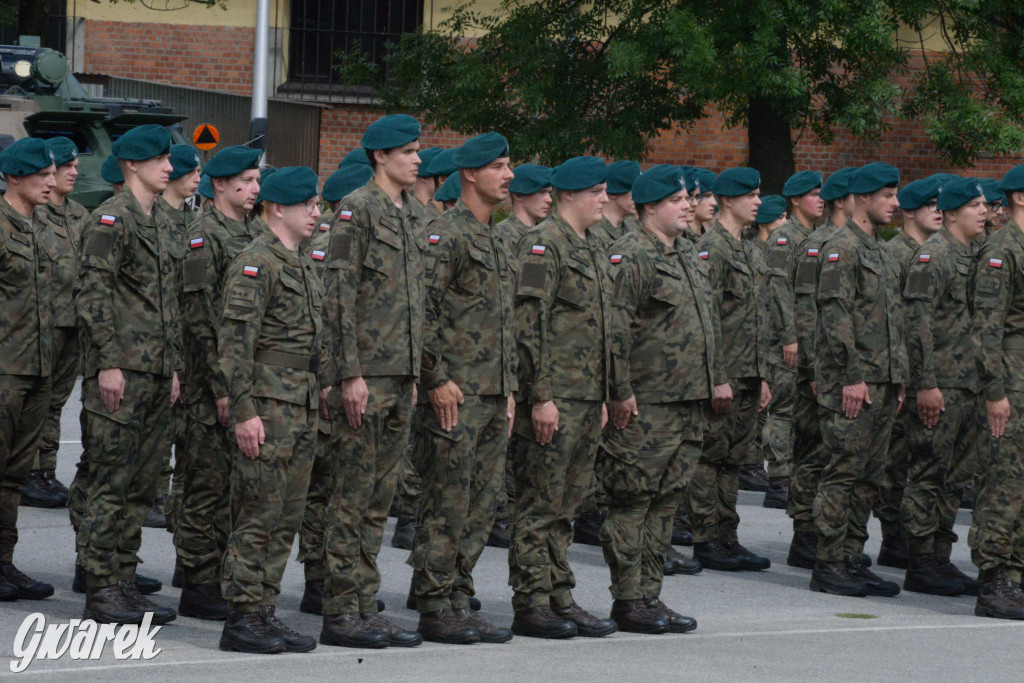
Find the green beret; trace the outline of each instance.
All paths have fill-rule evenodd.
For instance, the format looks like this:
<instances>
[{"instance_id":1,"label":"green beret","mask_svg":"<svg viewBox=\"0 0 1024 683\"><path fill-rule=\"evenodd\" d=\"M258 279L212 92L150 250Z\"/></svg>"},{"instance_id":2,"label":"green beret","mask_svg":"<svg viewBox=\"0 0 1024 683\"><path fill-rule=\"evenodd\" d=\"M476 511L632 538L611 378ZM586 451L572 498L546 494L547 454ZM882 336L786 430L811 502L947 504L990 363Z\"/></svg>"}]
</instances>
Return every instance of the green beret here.
<instances>
[{"instance_id":1,"label":"green beret","mask_svg":"<svg viewBox=\"0 0 1024 683\"><path fill-rule=\"evenodd\" d=\"M279 168L272 174L261 187L261 194L263 201L284 205L293 205L305 202L318 195L318 179L316 173L308 167L301 166Z\"/></svg>"},{"instance_id":2,"label":"green beret","mask_svg":"<svg viewBox=\"0 0 1024 683\"><path fill-rule=\"evenodd\" d=\"M367 150L386 150L400 147L418 139L421 132L421 127L419 122L411 116L403 114L392 114L378 119L368 126L361 139L361 147Z\"/></svg>"},{"instance_id":3,"label":"green beret","mask_svg":"<svg viewBox=\"0 0 1024 683\"><path fill-rule=\"evenodd\" d=\"M373 176L372 170L367 166L357 164L342 168L336 171L325 181L322 192L323 199L328 202L340 201L351 192L364 186Z\"/></svg>"},{"instance_id":4,"label":"green beret","mask_svg":"<svg viewBox=\"0 0 1024 683\"><path fill-rule=\"evenodd\" d=\"M103 180L112 185L124 183L125 181L118 160L114 155L110 155L104 161L101 166L100 174Z\"/></svg>"},{"instance_id":5,"label":"green beret","mask_svg":"<svg viewBox=\"0 0 1024 683\"><path fill-rule=\"evenodd\" d=\"M898 186L900 178L899 170L895 167L886 163L874 162L865 165L857 169L850 180L848 191L854 194L871 194L883 188Z\"/></svg>"},{"instance_id":6,"label":"green beret","mask_svg":"<svg viewBox=\"0 0 1024 683\"><path fill-rule=\"evenodd\" d=\"M786 197L778 195L769 195L761 198L761 203L758 209L754 222L758 224L765 224L770 223L783 216L786 209Z\"/></svg>"},{"instance_id":7,"label":"green beret","mask_svg":"<svg viewBox=\"0 0 1024 683\"><path fill-rule=\"evenodd\" d=\"M432 160L427 171L431 177L446 176L453 174L457 171L457 167L452 159L459 148L452 148L450 149L445 149Z\"/></svg>"},{"instance_id":8,"label":"green beret","mask_svg":"<svg viewBox=\"0 0 1024 683\"><path fill-rule=\"evenodd\" d=\"M795 173L787 180L782 190L782 196L787 198L803 196L816 188L821 188L823 183L822 174L816 171L806 170Z\"/></svg>"},{"instance_id":9,"label":"green beret","mask_svg":"<svg viewBox=\"0 0 1024 683\"><path fill-rule=\"evenodd\" d=\"M430 148L422 149L417 152L420 159L420 163L418 169L418 177L423 178L428 178L433 177L428 171L429 164L437 155L444 151L444 149L440 147L432 147Z\"/></svg>"},{"instance_id":10,"label":"green beret","mask_svg":"<svg viewBox=\"0 0 1024 683\"><path fill-rule=\"evenodd\" d=\"M53 156L55 166L59 167L63 165L71 162L78 158L78 150L77 146L71 139L61 136L57 136L46 140L46 144Z\"/></svg>"},{"instance_id":11,"label":"green beret","mask_svg":"<svg viewBox=\"0 0 1024 683\"><path fill-rule=\"evenodd\" d=\"M938 211L951 211L959 208L978 197L985 197L983 189L979 180L971 178L960 178L944 184L938 194Z\"/></svg>"},{"instance_id":12,"label":"green beret","mask_svg":"<svg viewBox=\"0 0 1024 683\"><path fill-rule=\"evenodd\" d=\"M54 156L45 141L39 138L28 137L20 139L4 149L0 154L0 171L3 175L16 177L30 175L54 165Z\"/></svg>"},{"instance_id":13,"label":"green beret","mask_svg":"<svg viewBox=\"0 0 1024 683\"><path fill-rule=\"evenodd\" d=\"M353 165L363 165L370 168L370 164L366 148L359 147L349 152L338 165L339 169L346 166Z\"/></svg>"},{"instance_id":14,"label":"green beret","mask_svg":"<svg viewBox=\"0 0 1024 683\"><path fill-rule=\"evenodd\" d=\"M985 196L986 203L992 203L1001 201L1005 198L1003 194L999 189L999 180L992 178L986 178L979 181Z\"/></svg>"},{"instance_id":15,"label":"green beret","mask_svg":"<svg viewBox=\"0 0 1024 683\"><path fill-rule=\"evenodd\" d=\"M198 194L207 199L214 199L214 194L211 177L204 173L201 176L200 182L197 189Z\"/></svg>"},{"instance_id":16,"label":"green beret","mask_svg":"<svg viewBox=\"0 0 1024 683\"><path fill-rule=\"evenodd\" d=\"M717 177L715 173L709 169L697 167L695 171L696 178L699 185L699 190L702 194L710 191Z\"/></svg>"},{"instance_id":17,"label":"green beret","mask_svg":"<svg viewBox=\"0 0 1024 683\"><path fill-rule=\"evenodd\" d=\"M593 187L607 181L608 165L599 158L591 156L577 156L566 161L552 170L551 183L554 188L564 191L577 191Z\"/></svg>"},{"instance_id":18,"label":"green beret","mask_svg":"<svg viewBox=\"0 0 1024 683\"><path fill-rule=\"evenodd\" d=\"M901 209L907 211L912 211L920 208L939 195L940 184L938 180L933 178L926 178L914 181L901 188L897 194L897 198Z\"/></svg>"},{"instance_id":19,"label":"green beret","mask_svg":"<svg viewBox=\"0 0 1024 683\"><path fill-rule=\"evenodd\" d=\"M747 167L734 167L725 170L717 176L711 188L713 193L718 196L739 196L747 194L759 188L761 180L759 172L755 169Z\"/></svg>"},{"instance_id":20,"label":"green beret","mask_svg":"<svg viewBox=\"0 0 1024 683\"><path fill-rule=\"evenodd\" d=\"M1015 192L1024 190L1024 163L1013 168L1004 175L999 185L999 190L1003 192Z\"/></svg>"},{"instance_id":21,"label":"green beret","mask_svg":"<svg viewBox=\"0 0 1024 683\"><path fill-rule=\"evenodd\" d=\"M224 149L217 153L207 164L204 170L211 178L225 178L237 175L247 170L259 168L259 161L263 154L261 150L242 146L233 146Z\"/></svg>"},{"instance_id":22,"label":"green beret","mask_svg":"<svg viewBox=\"0 0 1024 683\"><path fill-rule=\"evenodd\" d=\"M641 205L654 203L681 191L685 188L685 177L686 173L682 167L671 165L657 165L640 174L632 186L632 198L635 204Z\"/></svg>"},{"instance_id":23,"label":"green beret","mask_svg":"<svg viewBox=\"0 0 1024 683\"><path fill-rule=\"evenodd\" d=\"M634 161L623 160L625 161L618 161L608 165L607 188L607 194L614 195L624 194L631 191L633 184L641 174L641 169L640 164Z\"/></svg>"},{"instance_id":24,"label":"green beret","mask_svg":"<svg viewBox=\"0 0 1024 683\"><path fill-rule=\"evenodd\" d=\"M168 177L172 180L181 177L195 170L200 165L200 158L198 153L192 145L184 144L176 144L171 146L170 155L170 161L172 165L172 171Z\"/></svg>"},{"instance_id":25,"label":"green beret","mask_svg":"<svg viewBox=\"0 0 1024 683\"><path fill-rule=\"evenodd\" d=\"M452 173L445 181L434 195L435 200L441 202L456 202L460 197L462 188L460 179L458 173Z\"/></svg>"},{"instance_id":26,"label":"green beret","mask_svg":"<svg viewBox=\"0 0 1024 683\"><path fill-rule=\"evenodd\" d=\"M850 194L849 183L853 175L858 169L857 167L846 167L832 173L823 185L819 195L820 198L826 201L834 201Z\"/></svg>"},{"instance_id":27,"label":"green beret","mask_svg":"<svg viewBox=\"0 0 1024 683\"><path fill-rule=\"evenodd\" d=\"M955 174L949 173L944 173L940 172L927 177L931 179L937 180L940 186L941 186L953 180L956 180L960 178L960 176Z\"/></svg>"},{"instance_id":28,"label":"green beret","mask_svg":"<svg viewBox=\"0 0 1024 683\"><path fill-rule=\"evenodd\" d=\"M701 193L702 189L700 185L698 171L695 167L689 166L678 166L683 172L683 179L687 192L696 195Z\"/></svg>"},{"instance_id":29,"label":"green beret","mask_svg":"<svg viewBox=\"0 0 1024 683\"><path fill-rule=\"evenodd\" d=\"M545 166L533 164L521 164L513 169L514 178L509 187L509 192L519 195L530 195L551 186L551 179L552 169Z\"/></svg>"},{"instance_id":30,"label":"green beret","mask_svg":"<svg viewBox=\"0 0 1024 683\"><path fill-rule=\"evenodd\" d=\"M261 168L259 178L260 190L257 194L256 203L257 204L263 201L262 188L267 179L278 170L278 168L268 165Z\"/></svg>"},{"instance_id":31,"label":"green beret","mask_svg":"<svg viewBox=\"0 0 1024 683\"><path fill-rule=\"evenodd\" d=\"M472 137L456 150L452 158L455 165L461 169L469 169L480 168L489 164L497 159L509 156L509 146L505 137L494 131Z\"/></svg>"},{"instance_id":32,"label":"green beret","mask_svg":"<svg viewBox=\"0 0 1024 683\"><path fill-rule=\"evenodd\" d=\"M155 124L147 124L130 129L112 144L112 153L120 160L143 161L165 154L169 153L172 142L171 134L162 126Z\"/></svg>"}]
</instances>

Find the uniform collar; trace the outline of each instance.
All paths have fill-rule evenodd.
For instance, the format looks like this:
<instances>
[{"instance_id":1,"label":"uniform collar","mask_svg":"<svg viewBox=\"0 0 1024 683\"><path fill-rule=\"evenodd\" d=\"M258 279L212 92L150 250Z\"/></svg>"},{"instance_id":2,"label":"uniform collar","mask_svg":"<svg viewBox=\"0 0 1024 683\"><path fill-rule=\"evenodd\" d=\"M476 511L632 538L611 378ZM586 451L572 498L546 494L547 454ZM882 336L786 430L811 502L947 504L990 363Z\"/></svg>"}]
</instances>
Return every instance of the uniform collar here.
<instances>
[{"instance_id":1,"label":"uniform collar","mask_svg":"<svg viewBox=\"0 0 1024 683\"><path fill-rule=\"evenodd\" d=\"M865 247L875 250L879 249L878 227L876 225L876 232L874 236L870 236L861 229L851 216L845 226Z\"/></svg>"},{"instance_id":2,"label":"uniform collar","mask_svg":"<svg viewBox=\"0 0 1024 683\"><path fill-rule=\"evenodd\" d=\"M726 243L730 246L733 251L743 251L743 240L735 238L720 222L718 219L716 219L711 232L715 232L720 233L720 237L725 239Z\"/></svg>"},{"instance_id":3,"label":"uniform collar","mask_svg":"<svg viewBox=\"0 0 1024 683\"><path fill-rule=\"evenodd\" d=\"M487 224L482 224L468 207L460 196L453 208L454 214L462 218L466 221L474 235L487 237L491 234L491 227L494 223L490 218Z\"/></svg>"},{"instance_id":4,"label":"uniform collar","mask_svg":"<svg viewBox=\"0 0 1024 683\"><path fill-rule=\"evenodd\" d=\"M21 232L26 233L33 233L32 218L24 216L14 209L14 207L5 199L0 199L0 210L9 221L13 225Z\"/></svg>"},{"instance_id":5,"label":"uniform collar","mask_svg":"<svg viewBox=\"0 0 1024 683\"><path fill-rule=\"evenodd\" d=\"M955 254L959 256L968 256L972 255L972 247L965 245L955 238L947 228L944 225L938 232L939 238L947 242Z\"/></svg>"}]
</instances>

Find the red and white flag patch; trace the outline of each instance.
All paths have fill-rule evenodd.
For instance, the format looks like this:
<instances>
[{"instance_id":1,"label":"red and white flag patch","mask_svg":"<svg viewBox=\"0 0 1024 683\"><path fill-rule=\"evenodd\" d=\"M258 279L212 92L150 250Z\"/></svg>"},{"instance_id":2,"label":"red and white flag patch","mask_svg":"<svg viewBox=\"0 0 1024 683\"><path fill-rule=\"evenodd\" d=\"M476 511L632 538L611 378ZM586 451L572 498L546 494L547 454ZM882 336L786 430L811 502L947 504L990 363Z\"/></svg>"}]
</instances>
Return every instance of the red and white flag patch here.
<instances>
[{"instance_id":1,"label":"red and white flag patch","mask_svg":"<svg viewBox=\"0 0 1024 683\"><path fill-rule=\"evenodd\" d=\"M204 238L199 237L190 240L189 245L191 249L201 248L204 244Z\"/></svg>"},{"instance_id":2,"label":"red and white flag patch","mask_svg":"<svg viewBox=\"0 0 1024 683\"><path fill-rule=\"evenodd\" d=\"M320 250L313 250L311 254L312 259L319 261L323 261L325 257L325 252Z\"/></svg>"},{"instance_id":3,"label":"red and white flag patch","mask_svg":"<svg viewBox=\"0 0 1024 683\"><path fill-rule=\"evenodd\" d=\"M815 248L809 248L807 251L807 256L810 257L817 257L819 254L819 249Z\"/></svg>"},{"instance_id":4,"label":"red and white flag patch","mask_svg":"<svg viewBox=\"0 0 1024 683\"><path fill-rule=\"evenodd\" d=\"M709 252L707 251L702 251L698 253L699 258L703 260L707 260L709 257Z\"/></svg>"},{"instance_id":5,"label":"red and white flag patch","mask_svg":"<svg viewBox=\"0 0 1024 683\"><path fill-rule=\"evenodd\" d=\"M330 227L329 223L324 222L320 224L319 229L324 232L328 231Z\"/></svg>"},{"instance_id":6,"label":"red and white flag patch","mask_svg":"<svg viewBox=\"0 0 1024 683\"><path fill-rule=\"evenodd\" d=\"M920 254L918 258L918 262L921 263L926 263L930 262L930 254Z\"/></svg>"},{"instance_id":7,"label":"red and white flag patch","mask_svg":"<svg viewBox=\"0 0 1024 683\"><path fill-rule=\"evenodd\" d=\"M533 245L531 253L535 255L543 255L546 251L546 247L542 245Z\"/></svg>"},{"instance_id":8,"label":"red and white flag patch","mask_svg":"<svg viewBox=\"0 0 1024 683\"><path fill-rule=\"evenodd\" d=\"M243 266L243 275L251 277L256 277L258 274L258 268L253 266Z\"/></svg>"},{"instance_id":9,"label":"red and white flag patch","mask_svg":"<svg viewBox=\"0 0 1024 683\"><path fill-rule=\"evenodd\" d=\"M837 253L829 253L827 259L830 262L837 262L839 259L839 254Z\"/></svg>"},{"instance_id":10,"label":"red and white flag patch","mask_svg":"<svg viewBox=\"0 0 1024 683\"><path fill-rule=\"evenodd\" d=\"M102 215L100 219L100 224L108 226L113 226L116 221L116 217L109 215Z\"/></svg>"},{"instance_id":11,"label":"red and white flag patch","mask_svg":"<svg viewBox=\"0 0 1024 683\"><path fill-rule=\"evenodd\" d=\"M784 245L788 244L788 239L785 237L779 237L776 242L777 245Z\"/></svg>"},{"instance_id":12,"label":"red and white flag patch","mask_svg":"<svg viewBox=\"0 0 1024 683\"><path fill-rule=\"evenodd\" d=\"M991 258L988 263L989 266L995 268L1002 268L1003 261L1001 259Z\"/></svg>"},{"instance_id":13,"label":"red and white flag patch","mask_svg":"<svg viewBox=\"0 0 1024 683\"><path fill-rule=\"evenodd\" d=\"M429 244L434 245L438 244L440 240L440 235L434 234L433 234L429 236L428 240Z\"/></svg>"},{"instance_id":14,"label":"red and white flag patch","mask_svg":"<svg viewBox=\"0 0 1024 683\"><path fill-rule=\"evenodd\" d=\"M350 221L352 217L352 211L348 210L344 210L339 213L339 217L341 220Z\"/></svg>"},{"instance_id":15,"label":"red and white flag patch","mask_svg":"<svg viewBox=\"0 0 1024 683\"><path fill-rule=\"evenodd\" d=\"M622 255L620 254L615 254L610 256L610 263L615 264L620 263L622 259Z\"/></svg>"}]
</instances>

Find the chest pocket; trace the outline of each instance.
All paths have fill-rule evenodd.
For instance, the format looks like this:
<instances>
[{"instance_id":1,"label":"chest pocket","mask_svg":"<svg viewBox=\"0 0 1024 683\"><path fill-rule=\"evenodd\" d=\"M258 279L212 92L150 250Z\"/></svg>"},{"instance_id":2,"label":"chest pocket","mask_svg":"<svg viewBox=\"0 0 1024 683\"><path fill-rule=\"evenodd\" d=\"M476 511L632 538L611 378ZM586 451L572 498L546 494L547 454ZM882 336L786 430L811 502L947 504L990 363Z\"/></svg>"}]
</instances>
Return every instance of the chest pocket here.
<instances>
[{"instance_id":1,"label":"chest pocket","mask_svg":"<svg viewBox=\"0 0 1024 683\"><path fill-rule=\"evenodd\" d=\"M293 268L285 267L280 271L280 288L268 314L284 325L297 327L305 325L308 318L308 307L306 290L301 273Z\"/></svg>"},{"instance_id":2,"label":"chest pocket","mask_svg":"<svg viewBox=\"0 0 1024 683\"><path fill-rule=\"evenodd\" d=\"M156 275L156 265L158 261L157 246L140 234L136 234L132 239L130 244L122 251L122 257L120 267L120 274L128 280L143 286Z\"/></svg>"},{"instance_id":3,"label":"chest pocket","mask_svg":"<svg viewBox=\"0 0 1024 683\"><path fill-rule=\"evenodd\" d=\"M954 300L960 302L965 302L968 300L967 295L967 283L969 278L970 266L968 263L957 262L956 267L957 275L952 283L949 292L949 296Z\"/></svg>"},{"instance_id":4,"label":"chest pocket","mask_svg":"<svg viewBox=\"0 0 1024 683\"><path fill-rule=\"evenodd\" d=\"M656 274L651 287L649 304L656 306L678 306L682 301L683 294L682 289L681 274L669 264L655 263Z\"/></svg>"},{"instance_id":5,"label":"chest pocket","mask_svg":"<svg viewBox=\"0 0 1024 683\"><path fill-rule=\"evenodd\" d=\"M496 265L495 260L489 246L485 246L474 243L468 250L468 258L457 278L456 283L458 288L468 293L479 296L486 296L488 292L488 283L492 280Z\"/></svg>"},{"instance_id":6,"label":"chest pocket","mask_svg":"<svg viewBox=\"0 0 1024 683\"><path fill-rule=\"evenodd\" d=\"M400 235L388 227L378 224L373 227L373 239L367 246L363 261L363 266L384 276L389 276L393 274L395 269L397 260L402 250L402 240Z\"/></svg>"},{"instance_id":7,"label":"chest pocket","mask_svg":"<svg viewBox=\"0 0 1024 683\"><path fill-rule=\"evenodd\" d=\"M729 269L724 288L725 294L736 299L745 299L749 297L751 292L754 276L752 271L748 265L734 258L729 264Z\"/></svg>"},{"instance_id":8,"label":"chest pocket","mask_svg":"<svg viewBox=\"0 0 1024 683\"><path fill-rule=\"evenodd\" d=\"M873 257L866 254L861 257L861 266L858 273L859 283L858 289L861 297L869 301L873 301L877 300L885 283L885 266L877 256Z\"/></svg>"},{"instance_id":9,"label":"chest pocket","mask_svg":"<svg viewBox=\"0 0 1024 683\"><path fill-rule=\"evenodd\" d=\"M575 309L582 310L586 307L588 301L596 296L597 276L593 268L588 264L576 258L570 258L567 262L567 268L556 294L556 299Z\"/></svg>"},{"instance_id":10,"label":"chest pocket","mask_svg":"<svg viewBox=\"0 0 1024 683\"><path fill-rule=\"evenodd\" d=\"M6 256L5 261L0 268L0 279L16 287L26 287L32 282L35 265L31 238L18 234L8 234L6 238Z\"/></svg>"}]
</instances>

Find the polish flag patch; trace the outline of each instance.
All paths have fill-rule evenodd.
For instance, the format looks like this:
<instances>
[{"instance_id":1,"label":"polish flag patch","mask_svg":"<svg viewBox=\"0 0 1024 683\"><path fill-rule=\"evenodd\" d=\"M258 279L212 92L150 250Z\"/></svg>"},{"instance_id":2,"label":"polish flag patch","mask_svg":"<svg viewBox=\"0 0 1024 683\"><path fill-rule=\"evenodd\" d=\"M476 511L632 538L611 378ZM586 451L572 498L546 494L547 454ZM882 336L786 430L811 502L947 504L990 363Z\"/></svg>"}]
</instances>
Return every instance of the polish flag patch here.
<instances>
[{"instance_id":1,"label":"polish flag patch","mask_svg":"<svg viewBox=\"0 0 1024 683\"><path fill-rule=\"evenodd\" d=\"M116 223L116 216L106 215L102 215L100 221L101 225L112 226Z\"/></svg>"},{"instance_id":2,"label":"polish flag patch","mask_svg":"<svg viewBox=\"0 0 1024 683\"><path fill-rule=\"evenodd\" d=\"M201 248L204 244L204 239L201 237L190 240L189 245L191 249Z\"/></svg>"},{"instance_id":3,"label":"polish flag patch","mask_svg":"<svg viewBox=\"0 0 1024 683\"><path fill-rule=\"evenodd\" d=\"M610 263L615 264L620 263L622 259L622 255L620 254L615 254L610 256Z\"/></svg>"},{"instance_id":4,"label":"polish flag patch","mask_svg":"<svg viewBox=\"0 0 1024 683\"><path fill-rule=\"evenodd\" d=\"M313 250L311 254L312 259L319 261L323 261L325 257L325 252L320 250Z\"/></svg>"},{"instance_id":5,"label":"polish flag patch","mask_svg":"<svg viewBox=\"0 0 1024 683\"><path fill-rule=\"evenodd\" d=\"M709 257L709 252L707 251L702 251L698 253L699 258L703 260L707 260Z\"/></svg>"},{"instance_id":6,"label":"polish flag patch","mask_svg":"<svg viewBox=\"0 0 1024 683\"><path fill-rule=\"evenodd\" d=\"M542 245L533 245L531 253L535 255L543 255L546 251L546 247Z\"/></svg>"},{"instance_id":7,"label":"polish flag patch","mask_svg":"<svg viewBox=\"0 0 1024 683\"><path fill-rule=\"evenodd\" d=\"M918 262L921 263L926 263L930 262L930 255L928 254L920 254L918 258Z\"/></svg>"},{"instance_id":8,"label":"polish flag patch","mask_svg":"<svg viewBox=\"0 0 1024 683\"><path fill-rule=\"evenodd\" d=\"M830 262L837 262L839 259L839 254L837 253L830 253L826 259Z\"/></svg>"},{"instance_id":9,"label":"polish flag patch","mask_svg":"<svg viewBox=\"0 0 1024 683\"><path fill-rule=\"evenodd\" d=\"M807 256L810 257L817 257L819 254L819 249L815 248L809 248L807 251Z\"/></svg>"},{"instance_id":10,"label":"polish flag patch","mask_svg":"<svg viewBox=\"0 0 1024 683\"><path fill-rule=\"evenodd\" d=\"M1003 261L1001 259L991 258L988 263L989 266L995 268L1002 268Z\"/></svg>"},{"instance_id":11,"label":"polish flag patch","mask_svg":"<svg viewBox=\"0 0 1024 683\"><path fill-rule=\"evenodd\" d=\"M256 277L258 274L258 268L253 266L243 266L243 275L251 277Z\"/></svg>"},{"instance_id":12,"label":"polish flag patch","mask_svg":"<svg viewBox=\"0 0 1024 683\"><path fill-rule=\"evenodd\" d=\"M434 234L433 234L429 236L428 240L429 244L434 245L438 244L440 240L440 235Z\"/></svg>"},{"instance_id":13,"label":"polish flag patch","mask_svg":"<svg viewBox=\"0 0 1024 683\"><path fill-rule=\"evenodd\" d=\"M785 237L779 237L776 242L777 245L784 245L788 244L788 239Z\"/></svg>"},{"instance_id":14,"label":"polish flag patch","mask_svg":"<svg viewBox=\"0 0 1024 683\"><path fill-rule=\"evenodd\" d=\"M320 224L319 229L324 232L328 231L330 227L329 223L324 222Z\"/></svg>"},{"instance_id":15,"label":"polish flag patch","mask_svg":"<svg viewBox=\"0 0 1024 683\"><path fill-rule=\"evenodd\" d=\"M344 210L339 213L339 217L341 220L350 221L352 217L352 211L348 210Z\"/></svg>"}]
</instances>

